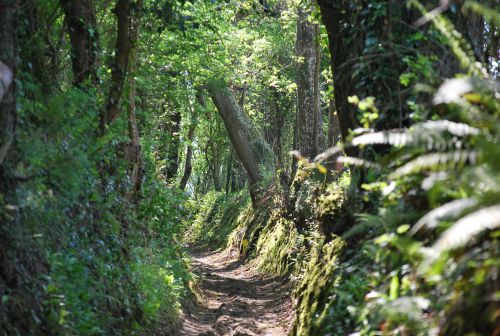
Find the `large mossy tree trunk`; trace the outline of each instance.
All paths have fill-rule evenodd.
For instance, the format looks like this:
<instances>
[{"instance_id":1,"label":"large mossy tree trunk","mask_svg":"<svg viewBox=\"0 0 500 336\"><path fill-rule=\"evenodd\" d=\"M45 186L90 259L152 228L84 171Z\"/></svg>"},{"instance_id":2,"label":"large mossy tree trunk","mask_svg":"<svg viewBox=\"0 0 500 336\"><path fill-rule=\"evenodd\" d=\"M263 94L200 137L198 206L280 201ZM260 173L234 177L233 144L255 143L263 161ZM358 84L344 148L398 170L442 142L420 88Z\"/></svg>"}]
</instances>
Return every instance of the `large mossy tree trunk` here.
<instances>
[{"instance_id":1,"label":"large mossy tree trunk","mask_svg":"<svg viewBox=\"0 0 500 336\"><path fill-rule=\"evenodd\" d=\"M320 106L319 77L320 69L319 26L309 21L310 11L299 6L298 11L297 33L296 38L297 74L296 82L297 84L297 143L298 149L303 156L310 159L314 158L322 149L323 144L322 123L322 116Z\"/></svg>"},{"instance_id":2,"label":"large mossy tree trunk","mask_svg":"<svg viewBox=\"0 0 500 336\"><path fill-rule=\"evenodd\" d=\"M324 137L322 129L322 114L320 106L320 96L319 79L321 58L319 40L319 26L310 21L311 10L299 5L298 9L295 53L297 57L296 74L297 94L297 103L296 124L294 130L294 145L303 157L312 160L324 149ZM293 218L298 230L303 230L308 226L307 219L310 209L302 204L303 194L308 192L311 186L309 183L305 183L300 172L296 174L298 166L294 163L293 169L294 177L288 190L287 201L287 207L288 215Z\"/></svg>"},{"instance_id":3,"label":"large mossy tree trunk","mask_svg":"<svg viewBox=\"0 0 500 336\"><path fill-rule=\"evenodd\" d=\"M61 0L61 5L64 11L66 23L68 27L72 51L71 55L74 84L79 87L83 82L90 80L92 84L97 85L98 81L97 74L97 56L98 34L96 24L95 6L93 0Z\"/></svg>"},{"instance_id":4,"label":"large mossy tree trunk","mask_svg":"<svg viewBox=\"0 0 500 336\"><path fill-rule=\"evenodd\" d=\"M236 155L242 164L247 175L249 183L249 188L253 206L258 207L262 198L262 192L264 176L268 173L274 173L274 167L272 149L265 141L262 135L242 109L236 100L233 94L225 83L217 82L213 82L208 85L208 90L213 101L223 121Z\"/></svg>"}]
</instances>

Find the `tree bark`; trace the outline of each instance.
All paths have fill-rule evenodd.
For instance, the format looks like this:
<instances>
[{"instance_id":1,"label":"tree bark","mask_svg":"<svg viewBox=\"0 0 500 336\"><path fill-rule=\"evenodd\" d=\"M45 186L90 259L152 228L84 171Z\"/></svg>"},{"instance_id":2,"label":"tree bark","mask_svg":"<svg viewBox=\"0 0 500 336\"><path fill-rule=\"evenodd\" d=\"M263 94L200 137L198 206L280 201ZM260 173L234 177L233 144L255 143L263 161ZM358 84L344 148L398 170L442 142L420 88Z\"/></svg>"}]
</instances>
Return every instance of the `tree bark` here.
<instances>
[{"instance_id":1,"label":"tree bark","mask_svg":"<svg viewBox=\"0 0 500 336\"><path fill-rule=\"evenodd\" d=\"M282 136L284 124L285 113L286 109L284 109L280 100L281 94L275 89L273 89L272 97L274 101L274 107L273 126L272 124L273 130L273 139L272 148L274 152L277 162L281 162L282 150Z\"/></svg>"},{"instance_id":2,"label":"tree bark","mask_svg":"<svg viewBox=\"0 0 500 336\"><path fill-rule=\"evenodd\" d=\"M205 156L208 169L211 175L215 191L221 191L221 186L219 170L220 166L219 161L219 156L218 149L214 145L210 138L206 144L205 151Z\"/></svg>"},{"instance_id":3,"label":"tree bark","mask_svg":"<svg viewBox=\"0 0 500 336\"><path fill-rule=\"evenodd\" d=\"M170 117L166 131L170 133L168 141L166 156L166 166L165 173L167 180L175 179L179 166L179 154L180 138L181 116L180 112L176 108Z\"/></svg>"},{"instance_id":4,"label":"tree bark","mask_svg":"<svg viewBox=\"0 0 500 336\"><path fill-rule=\"evenodd\" d=\"M322 119L320 107L319 88L320 58L318 40L318 25L311 23L308 18L311 12L299 6L298 11L297 33L296 40L296 55L299 59L297 66L297 103L298 109L297 126L298 136L297 141L298 149L304 157L312 159L322 150Z\"/></svg>"},{"instance_id":5,"label":"tree bark","mask_svg":"<svg viewBox=\"0 0 500 336\"><path fill-rule=\"evenodd\" d=\"M140 12L142 8L142 0L138 0L136 4L136 9L134 15L131 16L130 33L130 45L128 71L129 75L128 79L129 83L128 103L127 111L129 136L130 140L130 153L129 158L132 168L130 174L131 187L127 197L129 201L132 201L138 197L141 184L142 158L142 152L140 144L140 137L136 114L136 82L134 76L136 68L138 55L138 47L137 43L140 24Z\"/></svg>"},{"instance_id":6,"label":"tree bark","mask_svg":"<svg viewBox=\"0 0 500 336\"><path fill-rule=\"evenodd\" d=\"M235 152L243 166L248 177L250 193L254 207L258 207L260 198L259 191L259 184L263 181L263 177L266 171L274 172L274 165L272 157L272 151L270 147L265 141L262 135L252 123L248 116L242 110L231 91L226 86L216 85L216 83L211 83L208 88L209 92L216 107L222 118Z\"/></svg>"},{"instance_id":7,"label":"tree bark","mask_svg":"<svg viewBox=\"0 0 500 336\"><path fill-rule=\"evenodd\" d=\"M181 190L185 190L187 184L191 175L192 169L193 146L193 142L195 134L197 122L197 117L196 110L192 105L191 110L191 122L188 131L188 144L186 150L185 164L183 176L182 177L179 186ZM203 96L200 92L196 92L196 99L203 109L205 107L205 101Z\"/></svg>"},{"instance_id":8,"label":"tree bark","mask_svg":"<svg viewBox=\"0 0 500 336\"><path fill-rule=\"evenodd\" d=\"M195 134L196 126L196 122L194 114L196 112L193 112L193 118L189 126L187 138L188 143L186 148L185 161L184 172L180 182L180 186L179 186L181 190L185 190L188 181L191 175L192 169L193 144Z\"/></svg>"},{"instance_id":9,"label":"tree bark","mask_svg":"<svg viewBox=\"0 0 500 336\"><path fill-rule=\"evenodd\" d=\"M332 71L334 78L334 88L335 104L342 138L345 142L350 130L357 128L357 123L354 115L355 111L349 104L347 99L352 93L351 74L349 70L345 69L340 70L348 59L348 50L341 31L341 24L342 8L334 2L329 0L317 0L318 4L320 8L322 19L328 33L329 47L331 58Z\"/></svg>"},{"instance_id":10,"label":"tree bark","mask_svg":"<svg viewBox=\"0 0 500 336\"><path fill-rule=\"evenodd\" d=\"M341 134L339 122L336 109L335 108L335 103L333 97L329 99L328 117L329 121L328 128L328 144L327 142L328 147L334 147L337 142L341 140Z\"/></svg>"},{"instance_id":11,"label":"tree bark","mask_svg":"<svg viewBox=\"0 0 500 336\"><path fill-rule=\"evenodd\" d=\"M81 86L81 84L89 79L94 86L98 83L97 70L97 56L98 34L96 24L95 6L93 0L61 0L61 5L64 11L66 21L69 31L70 40L72 48L71 56L74 82L75 86Z\"/></svg>"},{"instance_id":12,"label":"tree bark","mask_svg":"<svg viewBox=\"0 0 500 336\"><path fill-rule=\"evenodd\" d=\"M110 125L116 118L120 111L120 104L128 65L130 48L131 48L130 37L130 16L131 18L130 0L118 0L115 8L115 12L117 19L117 31L115 57L111 72L111 87L109 93L104 115L101 116L101 133L105 131L106 125Z\"/></svg>"},{"instance_id":13,"label":"tree bark","mask_svg":"<svg viewBox=\"0 0 500 336\"><path fill-rule=\"evenodd\" d=\"M229 194L232 172L233 160L234 150L231 149L228 157L226 171L226 179L225 192L227 196Z\"/></svg>"},{"instance_id":14,"label":"tree bark","mask_svg":"<svg viewBox=\"0 0 500 336\"><path fill-rule=\"evenodd\" d=\"M2 164L13 142L17 121L15 90L15 83L17 51L16 27L17 19L17 0L0 0L0 41L1 45L0 50L0 140L0 164Z\"/></svg>"},{"instance_id":15,"label":"tree bark","mask_svg":"<svg viewBox=\"0 0 500 336\"><path fill-rule=\"evenodd\" d=\"M0 62L0 102L1 102L4 95L4 94L8 92L11 84L12 84L14 75L11 69L1 61Z\"/></svg>"}]
</instances>

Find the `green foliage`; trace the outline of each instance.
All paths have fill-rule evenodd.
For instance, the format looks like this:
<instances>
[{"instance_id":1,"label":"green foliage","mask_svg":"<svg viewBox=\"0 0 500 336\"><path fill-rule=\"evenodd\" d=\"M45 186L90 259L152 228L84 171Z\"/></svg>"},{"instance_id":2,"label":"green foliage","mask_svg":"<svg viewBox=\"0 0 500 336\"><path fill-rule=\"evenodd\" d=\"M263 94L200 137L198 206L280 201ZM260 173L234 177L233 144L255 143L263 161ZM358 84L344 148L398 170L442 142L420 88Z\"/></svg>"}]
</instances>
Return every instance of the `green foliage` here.
<instances>
[{"instance_id":1,"label":"green foliage","mask_svg":"<svg viewBox=\"0 0 500 336\"><path fill-rule=\"evenodd\" d=\"M180 222L185 213L183 205L186 196L168 188L154 174L153 161L145 161L146 173L142 182L143 199L133 206L121 196L122 191L127 189L127 167L120 150L125 138L123 128L117 127L104 137L97 137L98 97L96 92L69 87L45 96L40 95L40 88L26 73L21 73L18 97L19 124L16 147L17 165L11 169L25 180L16 189L18 209L22 209L22 231L13 231L8 234L24 248L43 250L42 254L31 256L33 263L46 265L35 278L27 278L22 286L40 300L42 315L33 315L24 322L30 334L37 335L46 331L54 335L95 335L128 334L134 329L142 329L164 320L173 323L178 313L180 299L185 295L189 276L177 236L181 231ZM9 318L30 309L16 291L10 292L1 287ZM6 321L3 316L0 321L2 331L12 335L19 331L14 319ZM21 269L26 260L20 258L14 266ZM149 157L152 147L144 146L145 157Z\"/></svg>"},{"instance_id":2,"label":"green foliage","mask_svg":"<svg viewBox=\"0 0 500 336\"><path fill-rule=\"evenodd\" d=\"M489 77L481 64L475 61L469 46L447 18L440 16L433 19L436 25L425 36L418 32L410 37L416 42L433 36L449 45L467 74L475 77L457 75L454 79L443 81L433 69L434 56L419 54L402 58L409 69L399 76L400 83L407 86L422 80L429 86L417 85L417 95L408 98L408 104L413 111L411 127L378 132L374 128L354 131L349 142L330 149L317 157L311 168L352 146L360 150L360 157L342 158L338 161L360 165L367 176L361 191L366 213L358 214L356 224L342 235L347 242L340 264L329 276L330 281L323 285L318 297L327 299L314 299L304 304L306 315L298 318L312 321L309 327L294 333L321 335L433 335L494 334L497 318L492 307L497 304L495 278L498 267L498 202L499 168L494 158L499 142L497 120L500 107L493 97L498 94L498 82L480 77ZM374 100L362 101L354 96L349 99L360 108L358 118L367 128ZM321 202L337 200L339 185L333 184L318 198ZM330 225L335 226L343 213L328 205L323 207L335 213ZM388 104L386 96L376 105L383 112ZM424 91L433 94L420 104L416 104ZM363 88L371 97L374 91L363 82ZM424 7L414 0L412 4L425 12ZM391 146L391 150L380 150L380 145ZM489 69L495 75L495 65ZM378 155L372 152L378 145ZM429 89L441 83L438 89ZM482 295L483 301L477 299L477 295Z\"/></svg>"},{"instance_id":3,"label":"green foliage","mask_svg":"<svg viewBox=\"0 0 500 336\"><path fill-rule=\"evenodd\" d=\"M132 280L138 292L138 304L143 314L143 318L146 323L157 322L161 319L163 323L173 324L177 319L178 311L180 308L180 301L186 290L185 286L189 278L179 254L165 247L161 249L150 248L146 249L139 247L133 251L131 270L133 275ZM144 329L143 325L140 329Z\"/></svg>"},{"instance_id":4,"label":"green foliage","mask_svg":"<svg viewBox=\"0 0 500 336\"><path fill-rule=\"evenodd\" d=\"M382 174L378 182L366 185L364 189L370 193L379 190L382 203L377 215L362 215L355 226L344 236L348 238L363 233L369 237L362 245L363 255L355 254L347 260L356 272L347 276L359 282L363 295L351 296L347 303L335 299L322 325L326 333L341 334L347 330L370 336L373 332L427 335L438 327L448 335L459 335L472 332L487 334L494 331L493 299L483 303L476 301L477 293L492 295L494 278L490 276L498 266L498 241L498 167L491 158L491 149L498 146L498 126L489 120L499 112L499 104L493 103L490 82L463 78L459 80L467 89L457 94L451 92L448 81L437 91L434 102L447 111L449 117L457 121L443 119L416 124L409 129L367 133L353 138L351 144L362 146L387 143L396 147L393 151L379 159ZM326 290L338 297L354 292L343 278L337 286ZM340 317L348 323L338 324L338 312L348 310L352 318ZM451 97L444 106L441 96L443 89ZM477 316L482 313L480 321L463 319L466 315ZM489 183L477 184L488 179ZM347 253L355 253L347 248ZM456 91L462 86L455 86Z\"/></svg>"},{"instance_id":5,"label":"green foliage","mask_svg":"<svg viewBox=\"0 0 500 336\"><path fill-rule=\"evenodd\" d=\"M169 1L146 1L142 11L137 70L127 76L118 119L102 134L98 127L109 87L116 21L109 4L97 2L97 26L89 32L99 38L97 70L99 81L74 87L71 77L71 47L63 12L50 1L22 4L32 10L18 20L20 48L16 87L18 120L14 147L0 170L0 207L2 258L0 335L125 335L148 332L159 323L174 325L191 279L181 242L208 248L238 247L242 256L253 257L259 270L296 279L297 316L293 332L298 335L426 335L438 332L448 335L493 334L497 293L500 164L498 82L498 12L474 1L451 4L445 15L429 16L432 25L412 27L413 20L433 12L419 1L356 0L332 3L346 48L346 62L333 71L320 69L321 109L331 108L331 82L342 83L356 108L347 109L364 129L353 130L350 140L318 156L313 162L299 157L297 175L286 150L296 145L296 66L304 58L294 52L298 1ZM226 82L246 114L269 144L258 144L274 156L265 166L262 209L253 209L247 196L245 172L233 151L223 121L204 92L208 83ZM129 198L132 164L126 110L135 103L141 148L140 187L135 199ZM185 193L175 188L181 174L166 181L165 169L184 165L187 145L193 148L193 171ZM326 159L356 146L360 157L341 156L338 160L355 168L328 175ZM327 32L320 28L322 64L328 66ZM129 80L136 81L137 98L131 101ZM190 124L196 124L196 137L188 138ZM173 116L180 119L180 130L173 130ZM469 24L465 15L474 15Z\"/></svg>"},{"instance_id":6,"label":"green foliage","mask_svg":"<svg viewBox=\"0 0 500 336\"><path fill-rule=\"evenodd\" d=\"M192 205L194 214L190 220L188 230L184 237L185 241L196 244L202 247L208 247L212 249L224 248L228 243L230 234L234 231L238 225L240 214L244 208L248 206L249 199L246 193L226 195L224 193L212 191L206 194L202 200L193 200Z\"/></svg>"}]
</instances>

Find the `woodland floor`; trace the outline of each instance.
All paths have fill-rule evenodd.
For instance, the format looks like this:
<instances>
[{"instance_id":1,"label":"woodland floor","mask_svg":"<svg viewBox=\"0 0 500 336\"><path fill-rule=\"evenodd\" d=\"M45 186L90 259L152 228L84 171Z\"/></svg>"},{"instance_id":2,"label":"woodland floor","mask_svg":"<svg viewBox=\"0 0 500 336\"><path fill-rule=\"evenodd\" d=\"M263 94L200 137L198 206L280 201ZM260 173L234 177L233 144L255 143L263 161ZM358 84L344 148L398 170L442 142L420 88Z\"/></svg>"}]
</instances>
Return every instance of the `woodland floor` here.
<instances>
[{"instance_id":1,"label":"woodland floor","mask_svg":"<svg viewBox=\"0 0 500 336\"><path fill-rule=\"evenodd\" d=\"M198 303L193 303L185 307L182 316L182 325L179 335L186 336L244 336L263 335L276 336L287 335L293 321L293 306L291 296L291 287L284 279L268 277L259 273L253 267L238 260L236 253L228 251L219 251L215 252L193 252L192 259L195 273L200 277L199 288L202 296Z\"/></svg>"}]
</instances>

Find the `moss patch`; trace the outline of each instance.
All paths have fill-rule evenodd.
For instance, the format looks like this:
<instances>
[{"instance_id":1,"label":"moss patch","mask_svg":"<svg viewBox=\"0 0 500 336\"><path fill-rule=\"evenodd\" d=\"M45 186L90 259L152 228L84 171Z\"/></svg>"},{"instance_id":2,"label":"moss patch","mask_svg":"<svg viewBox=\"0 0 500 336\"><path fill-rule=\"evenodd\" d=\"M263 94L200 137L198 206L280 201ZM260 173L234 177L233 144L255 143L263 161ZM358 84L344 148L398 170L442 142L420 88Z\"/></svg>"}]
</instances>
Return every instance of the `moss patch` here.
<instances>
[{"instance_id":1,"label":"moss patch","mask_svg":"<svg viewBox=\"0 0 500 336\"><path fill-rule=\"evenodd\" d=\"M263 229L259 238L256 244L256 263L259 269L269 273L280 275L284 275L290 272L293 265L293 256L297 254L301 239L297 231L294 222L276 215L270 218Z\"/></svg>"},{"instance_id":2,"label":"moss patch","mask_svg":"<svg viewBox=\"0 0 500 336\"><path fill-rule=\"evenodd\" d=\"M326 295L325 288L328 288L330 283L337 280L334 273L338 266L339 257L345 245L341 238L338 237L323 245L319 244L315 247L313 247L309 265L303 274L303 277L296 289L297 300L296 319L291 334L304 336L311 335L318 335L315 331L321 324L324 314L328 309L330 298Z\"/></svg>"},{"instance_id":3,"label":"moss patch","mask_svg":"<svg viewBox=\"0 0 500 336\"><path fill-rule=\"evenodd\" d=\"M247 195L242 193L227 196L221 192L210 192L202 199L196 202L197 211L192 222L184 238L187 243L195 243L202 247L209 247L212 249L218 249L226 246L232 233L237 231L240 216L244 209L248 208L250 200Z\"/></svg>"}]
</instances>

